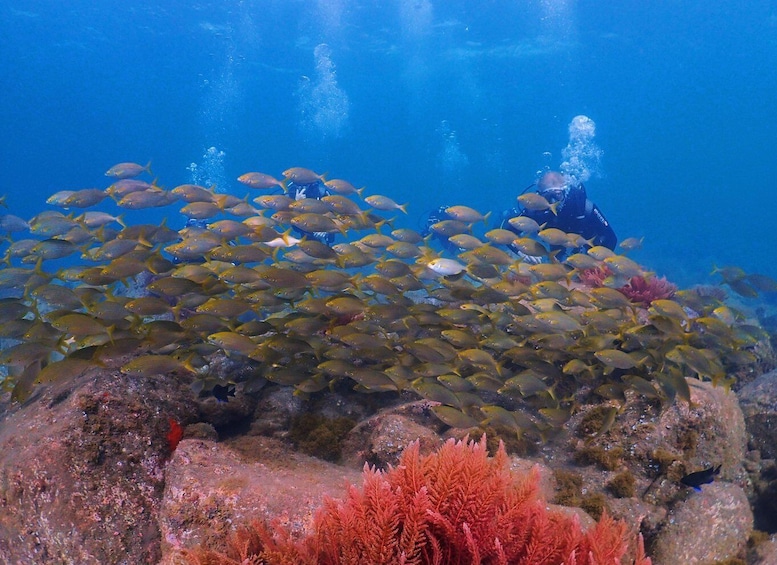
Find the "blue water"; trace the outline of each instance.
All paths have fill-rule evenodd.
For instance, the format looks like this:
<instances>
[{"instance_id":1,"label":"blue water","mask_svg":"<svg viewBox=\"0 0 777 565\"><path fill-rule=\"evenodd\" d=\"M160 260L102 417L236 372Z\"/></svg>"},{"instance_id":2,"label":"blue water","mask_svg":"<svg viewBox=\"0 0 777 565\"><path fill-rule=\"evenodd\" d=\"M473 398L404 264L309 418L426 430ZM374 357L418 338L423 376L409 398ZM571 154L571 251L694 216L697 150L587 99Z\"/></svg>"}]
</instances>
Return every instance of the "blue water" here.
<instances>
[{"instance_id":1,"label":"blue water","mask_svg":"<svg viewBox=\"0 0 777 565\"><path fill-rule=\"evenodd\" d=\"M722 3L670 1L642 2L403 0L291 0L186 2L185 1L0 1L0 193L7 193L11 212L28 218L46 207L43 201L56 190L108 186L103 172L118 161L152 162L153 174L169 187L192 180L192 162L199 178L218 182L219 189L241 195L247 191L233 180L247 170L279 174L289 166L305 166L410 204L406 224L414 227L429 209L454 202L497 212L513 206L518 192L535 180L537 171L561 166L573 117L583 114L596 123L594 147L601 150L600 160L589 165L588 191L622 237L644 236L644 247L634 258L682 285L708 281L712 265L733 265L777 277L774 186L777 67L777 11L772 2Z\"/></svg>"}]
</instances>

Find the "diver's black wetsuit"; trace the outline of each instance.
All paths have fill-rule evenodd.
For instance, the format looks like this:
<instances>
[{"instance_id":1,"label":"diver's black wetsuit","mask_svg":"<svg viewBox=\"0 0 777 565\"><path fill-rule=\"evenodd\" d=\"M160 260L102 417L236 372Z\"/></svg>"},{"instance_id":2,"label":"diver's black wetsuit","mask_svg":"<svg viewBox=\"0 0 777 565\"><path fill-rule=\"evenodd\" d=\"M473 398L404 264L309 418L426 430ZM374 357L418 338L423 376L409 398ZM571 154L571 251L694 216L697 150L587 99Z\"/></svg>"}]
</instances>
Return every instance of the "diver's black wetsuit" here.
<instances>
[{"instance_id":1,"label":"diver's black wetsuit","mask_svg":"<svg viewBox=\"0 0 777 565\"><path fill-rule=\"evenodd\" d=\"M454 254L459 251L458 247L450 241L448 237L433 231L431 226L439 222L452 219L446 212L448 205L444 205L429 213L426 220L426 224L420 234L425 238L430 235L447 251Z\"/></svg>"},{"instance_id":2,"label":"diver's black wetsuit","mask_svg":"<svg viewBox=\"0 0 777 565\"><path fill-rule=\"evenodd\" d=\"M512 231L520 235L524 235L509 223L510 219L521 215L529 217L545 228L556 228L568 233L577 233L594 245L600 245L613 250L617 243L617 237L614 231L598 207L592 201L587 198L585 187L581 182L569 188L564 199L560 201L555 215L551 210L536 211L514 208L504 212L501 227Z\"/></svg>"},{"instance_id":3,"label":"diver's black wetsuit","mask_svg":"<svg viewBox=\"0 0 777 565\"><path fill-rule=\"evenodd\" d=\"M319 200L323 197L330 194L323 182L318 180L307 184L297 184L292 181L288 181L286 185L286 195L296 200L300 200L306 198L311 198ZM300 234L317 240L330 246L335 240L335 233L319 232L307 232L298 228L294 227L294 231Z\"/></svg>"},{"instance_id":4,"label":"diver's black wetsuit","mask_svg":"<svg viewBox=\"0 0 777 565\"><path fill-rule=\"evenodd\" d=\"M286 195L296 200L307 198L319 199L330 194L323 182L319 180L306 184L298 184L290 180L286 184Z\"/></svg>"}]
</instances>

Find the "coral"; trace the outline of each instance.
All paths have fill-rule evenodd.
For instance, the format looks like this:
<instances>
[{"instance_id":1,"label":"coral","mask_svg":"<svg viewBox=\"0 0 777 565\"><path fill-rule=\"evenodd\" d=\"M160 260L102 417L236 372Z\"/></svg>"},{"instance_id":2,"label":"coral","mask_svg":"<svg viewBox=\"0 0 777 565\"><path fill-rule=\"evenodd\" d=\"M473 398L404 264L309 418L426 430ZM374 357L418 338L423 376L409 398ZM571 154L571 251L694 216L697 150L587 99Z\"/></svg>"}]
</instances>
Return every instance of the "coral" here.
<instances>
[{"instance_id":1,"label":"coral","mask_svg":"<svg viewBox=\"0 0 777 565\"><path fill-rule=\"evenodd\" d=\"M613 274L606 266L599 266L593 268L580 270L577 275L583 285L593 288L597 288L603 286L605 279Z\"/></svg>"},{"instance_id":2,"label":"coral","mask_svg":"<svg viewBox=\"0 0 777 565\"><path fill-rule=\"evenodd\" d=\"M190 565L263 565L267 564L290 565L302 565L315 563L311 555L305 555L287 533L280 529L274 531L263 522L254 520L247 526L240 527L227 537L226 548L222 551L201 548L194 551L182 551L182 556Z\"/></svg>"},{"instance_id":3,"label":"coral","mask_svg":"<svg viewBox=\"0 0 777 565\"><path fill-rule=\"evenodd\" d=\"M626 283L616 289L635 303L649 306L652 301L659 299L667 299L673 297L678 287L663 277L659 278L652 274L647 274L643 276L633 276ZM594 288L605 286L606 279L614 274L606 265L593 268L581 270L578 274L578 278L584 285Z\"/></svg>"},{"instance_id":4,"label":"coral","mask_svg":"<svg viewBox=\"0 0 777 565\"><path fill-rule=\"evenodd\" d=\"M489 457L485 436L478 442L448 440L438 451L422 457L417 443L411 445L403 454L399 465L385 472L365 467L363 488L351 486L344 500L326 499L316 518L312 536L295 542L285 531L257 523L234 533L224 553L202 548L183 553L191 565L273 564L311 564L340 565L361 563L394 564L560 564L574 565L620 563L628 548L625 524L611 519L605 511L596 526L583 533L577 520L561 512L549 510L538 495L539 474L535 471L518 478L509 471L507 454L501 446L493 458ZM649 565L640 538L637 542L635 565Z\"/></svg>"},{"instance_id":5,"label":"coral","mask_svg":"<svg viewBox=\"0 0 777 565\"><path fill-rule=\"evenodd\" d=\"M669 281L664 277L659 278L654 275L650 274L645 276L634 276L623 286L617 289L634 303L640 303L647 307L654 300L671 298L677 290L677 286Z\"/></svg>"}]
</instances>

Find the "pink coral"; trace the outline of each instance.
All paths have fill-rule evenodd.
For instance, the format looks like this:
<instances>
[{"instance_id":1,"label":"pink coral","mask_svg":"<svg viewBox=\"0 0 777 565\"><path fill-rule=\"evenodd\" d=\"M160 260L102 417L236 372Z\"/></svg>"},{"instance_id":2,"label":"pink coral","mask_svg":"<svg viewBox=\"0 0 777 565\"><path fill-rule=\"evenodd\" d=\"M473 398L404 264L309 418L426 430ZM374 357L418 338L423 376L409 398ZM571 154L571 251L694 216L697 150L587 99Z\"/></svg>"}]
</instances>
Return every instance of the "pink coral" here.
<instances>
[{"instance_id":1,"label":"pink coral","mask_svg":"<svg viewBox=\"0 0 777 565\"><path fill-rule=\"evenodd\" d=\"M581 270L577 272L578 277L582 284L592 288L597 288L603 286L604 280L613 274L606 266L602 265L602 266Z\"/></svg>"},{"instance_id":2,"label":"pink coral","mask_svg":"<svg viewBox=\"0 0 777 565\"><path fill-rule=\"evenodd\" d=\"M631 278L627 284L617 290L629 298L632 302L641 303L645 306L649 306L652 301L660 299L667 299L672 297L677 290L677 286L669 281L664 277L659 278L651 274L643 277L637 276Z\"/></svg>"}]
</instances>

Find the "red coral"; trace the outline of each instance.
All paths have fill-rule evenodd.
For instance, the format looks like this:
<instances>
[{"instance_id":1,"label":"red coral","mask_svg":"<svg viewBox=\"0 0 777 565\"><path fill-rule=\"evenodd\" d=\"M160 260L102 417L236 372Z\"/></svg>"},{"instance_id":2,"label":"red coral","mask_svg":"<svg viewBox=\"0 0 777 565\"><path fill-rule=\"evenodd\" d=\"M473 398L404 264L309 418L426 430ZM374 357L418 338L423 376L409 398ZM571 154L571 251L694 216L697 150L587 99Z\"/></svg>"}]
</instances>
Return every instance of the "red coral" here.
<instances>
[{"instance_id":1,"label":"red coral","mask_svg":"<svg viewBox=\"0 0 777 565\"><path fill-rule=\"evenodd\" d=\"M654 300L671 298L677 290L677 286L669 281L664 277L659 278L652 274L641 276L634 276L624 285L616 289L632 301L647 306ZM592 288L603 287L606 279L614 274L605 264L594 268L578 271L578 277L582 284Z\"/></svg>"},{"instance_id":2,"label":"red coral","mask_svg":"<svg viewBox=\"0 0 777 565\"><path fill-rule=\"evenodd\" d=\"M170 418L169 421L170 429L166 436L167 441L171 452L175 451L177 446L183 437L183 428L179 422L172 418Z\"/></svg>"},{"instance_id":3,"label":"red coral","mask_svg":"<svg viewBox=\"0 0 777 565\"><path fill-rule=\"evenodd\" d=\"M651 274L643 277L637 276L631 278L627 284L617 290L629 298L632 302L641 303L645 306L649 306L652 301L660 299L667 299L672 297L677 290L677 286L669 281L664 277L659 278Z\"/></svg>"},{"instance_id":4,"label":"red coral","mask_svg":"<svg viewBox=\"0 0 777 565\"><path fill-rule=\"evenodd\" d=\"M510 471L508 458L502 446L494 458L487 457L485 436L478 442L448 440L439 451L427 456L420 456L418 443L411 445L403 454L399 465L384 473L366 467L362 489L351 486L344 501L327 499L316 517L313 535L296 543L282 529L272 533L264 524L253 525L253 533L243 528L232 540L226 554L203 549L184 553L190 562L197 565L255 563L272 563L336 565L365 564L460 564L587 565L620 563L628 546L625 525L604 515L596 527L583 534L577 520L561 512L549 510L538 495L539 474L535 471L517 479ZM650 565L639 542L635 565Z\"/></svg>"}]
</instances>

